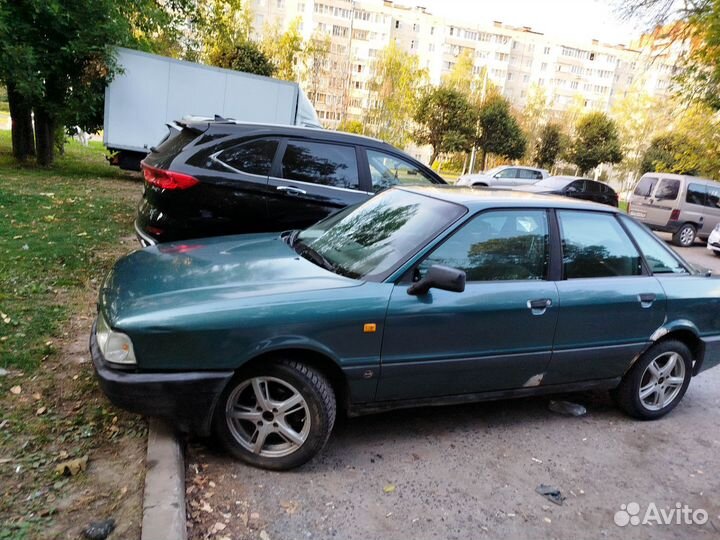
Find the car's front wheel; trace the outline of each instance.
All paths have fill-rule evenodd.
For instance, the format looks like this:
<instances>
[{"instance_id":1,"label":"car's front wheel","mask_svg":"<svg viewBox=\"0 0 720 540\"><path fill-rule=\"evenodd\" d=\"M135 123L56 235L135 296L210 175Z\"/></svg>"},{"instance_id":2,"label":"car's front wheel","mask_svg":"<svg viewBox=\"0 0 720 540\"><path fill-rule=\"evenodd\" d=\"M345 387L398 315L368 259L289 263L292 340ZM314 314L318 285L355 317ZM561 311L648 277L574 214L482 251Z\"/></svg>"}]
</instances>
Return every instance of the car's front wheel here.
<instances>
[{"instance_id":1,"label":"car's front wheel","mask_svg":"<svg viewBox=\"0 0 720 540\"><path fill-rule=\"evenodd\" d=\"M629 415L639 419L650 420L660 418L672 410L683 398L692 377L692 354L686 345L676 340L667 340L655 344L644 353L626 375L614 393L618 405Z\"/></svg>"},{"instance_id":2,"label":"car's front wheel","mask_svg":"<svg viewBox=\"0 0 720 540\"><path fill-rule=\"evenodd\" d=\"M696 235L696 228L692 224L686 223L675 233L674 233L672 238L675 245L682 247L689 247L694 243Z\"/></svg>"},{"instance_id":3,"label":"car's front wheel","mask_svg":"<svg viewBox=\"0 0 720 540\"><path fill-rule=\"evenodd\" d=\"M296 361L284 360L257 367L237 376L222 393L214 414L214 431L230 454L254 466L276 470L286 470L300 466L317 454L326 443L334 424L336 413L336 401L332 387L324 376L313 368Z\"/></svg>"}]
</instances>

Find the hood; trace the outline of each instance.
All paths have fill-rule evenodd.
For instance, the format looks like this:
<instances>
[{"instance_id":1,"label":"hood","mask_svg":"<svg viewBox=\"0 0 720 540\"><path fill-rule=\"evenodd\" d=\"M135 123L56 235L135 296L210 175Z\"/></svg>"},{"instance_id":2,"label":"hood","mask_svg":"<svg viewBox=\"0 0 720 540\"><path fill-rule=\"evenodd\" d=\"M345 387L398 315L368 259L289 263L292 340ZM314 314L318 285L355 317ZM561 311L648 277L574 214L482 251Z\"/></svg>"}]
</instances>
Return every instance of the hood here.
<instances>
[{"instance_id":1,"label":"hood","mask_svg":"<svg viewBox=\"0 0 720 540\"><path fill-rule=\"evenodd\" d=\"M118 321L169 310L195 309L204 303L236 305L240 302L255 297L355 286L362 282L337 275L320 267L301 257L277 234L261 234L203 239L177 243L162 244L134 252L120 259L106 279L101 291L100 303L108 322L114 326Z\"/></svg>"},{"instance_id":2,"label":"hood","mask_svg":"<svg viewBox=\"0 0 720 540\"><path fill-rule=\"evenodd\" d=\"M475 182L479 181L487 183L493 182L496 180L491 176L480 173L475 174L471 174L462 176L457 180L457 185L470 185Z\"/></svg>"}]
</instances>

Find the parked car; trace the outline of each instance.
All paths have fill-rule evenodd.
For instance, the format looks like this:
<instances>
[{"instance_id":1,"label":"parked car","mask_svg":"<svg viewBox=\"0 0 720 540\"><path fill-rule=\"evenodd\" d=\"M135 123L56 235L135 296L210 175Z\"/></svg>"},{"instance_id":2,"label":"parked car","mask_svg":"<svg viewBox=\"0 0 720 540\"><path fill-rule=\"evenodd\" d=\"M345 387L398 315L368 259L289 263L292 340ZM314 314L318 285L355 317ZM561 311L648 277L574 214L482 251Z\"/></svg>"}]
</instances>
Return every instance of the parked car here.
<instances>
[{"instance_id":1,"label":"parked car","mask_svg":"<svg viewBox=\"0 0 720 540\"><path fill-rule=\"evenodd\" d=\"M523 166L500 166L483 173L464 175L459 178L456 185L466 187L484 187L507 186L514 186L531 183L538 181L549 176L548 170Z\"/></svg>"},{"instance_id":2,"label":"parked car","mask_svg":"<svg viewBox=\"0 0 720 540\"><path fill-rule=\"evenodd\" d=\"M542 180L533 184L519 186L513 189L534 193L553 195L559 195L608 205L618 207L618 195L611 187L606 184L589 179L575 176L554 176Z\"/></svg>"},{"instance_id":3,"label":"parked car","mask_svg":"<svg viewBox=\"0 0 720 540\"><path fill-rule=\"evenodd\" d=\"M720 257L720 223L715 227L711 233L708 238L707 244L707 248L716 255Z\"/></svg>"},{"instance_id":4,"label":"parked car","mask_svg":"<svg viewBox=\"0 0 720 540\"><path fill-rule=\"evenodd\" d=\"M182 131L165 141L143 161L145 187L135 226L138 237L144 245L177 240L242 233L277 231L306 227L347 206L363 202L379 191L398 184L445 184L444 180L430 169L386 143L366 137L338 132L291 126L247 124L219 118L215 120L184 123Z\"/></svg>"},{"instance_id":5,"label":"parked car","mask_svg":"<svg viewBox=\"0 0 720 540\"><path fill-rule=\"evenodd\" d=\"M692 245L697 237L705 241L720 221L720 183L713 180L684 175L665 173L646 173L641 178L629 200L628 213L655 230L672 233L672 240L675 245L686 247Z\"/></svg>"},{"instance_id":6,"label":"parked car","mask_svg":"<svg viewBox=\"0 0 720 540\"><path fill-rule=\"evenodd\" d=\"M559 197L454 188L391 188L306 230L208 239L154 246L120 258L102 285L97 321L91 335L92 358L101 387L116 406L144 414L170 417L178 426L207 435L212 429L232 455L256 466L283 470L303 464L324 447L339 411L350 415L408 406L444 404L592 389L611 389L620 407L634 418L657 419L672 410L684 396L693 375L720 362L720 279L699 274L646 228L617 210Z\"/></svg>"}]
</instances>

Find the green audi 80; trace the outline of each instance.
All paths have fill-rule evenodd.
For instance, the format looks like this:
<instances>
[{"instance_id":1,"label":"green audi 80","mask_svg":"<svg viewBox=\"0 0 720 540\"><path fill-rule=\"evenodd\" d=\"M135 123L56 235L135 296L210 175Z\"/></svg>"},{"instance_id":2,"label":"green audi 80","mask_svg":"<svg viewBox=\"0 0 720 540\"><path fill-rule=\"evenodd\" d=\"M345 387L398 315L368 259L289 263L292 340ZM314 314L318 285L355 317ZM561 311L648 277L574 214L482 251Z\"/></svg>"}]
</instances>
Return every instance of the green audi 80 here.
<instances>
[{"instance_id":1,"label":"green audi 80","mask_svg":"<svg viewBox=\"0 0 720 540\"><path fill-rule=\"evenodd\" d=\"M591 389L609 389L620 408L637 419L658 419L673 409L683 397L693 376L720 362L720 279L696 271L641 224L610 207L568 199L503 191L429 187L391 189L304 230L213 238L153 246L120 258L102 285L90 346L98 382L113 404L134 412L171 419L181 429L203 435L214 433L232 455L254 466L283 470L301 465L320 451L329 437L338 413L350 415L409 406L435 405Z\"/></svg>"}]
</instances>

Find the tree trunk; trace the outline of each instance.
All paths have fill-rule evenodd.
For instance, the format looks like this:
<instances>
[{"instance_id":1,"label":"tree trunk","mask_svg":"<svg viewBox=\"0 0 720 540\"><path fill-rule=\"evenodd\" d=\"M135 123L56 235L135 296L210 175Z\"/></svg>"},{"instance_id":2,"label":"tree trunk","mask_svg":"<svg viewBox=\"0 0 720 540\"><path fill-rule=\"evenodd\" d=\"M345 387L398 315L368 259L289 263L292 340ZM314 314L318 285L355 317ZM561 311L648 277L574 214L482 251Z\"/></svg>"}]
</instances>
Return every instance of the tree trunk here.
<instances>
[{"instance_id":1,"label":"tree trunk","mask_svg":"<svg viewBox=\"0 0 720 540\"><path fill-rule=\"evenodd\" d=\"M487 153L488 152L484 149L486 148L482 148L481 159L481 163L483 173L486 169Z\"/></svg>"},{"instance_id":2,"label":"tree trunk","mask_svg":"<svg viewBox=\"0 0 720 540\"><path fill-rule=\"evenodd\" d=\"M55 118L47 111L41 107L35 108L35 133L37 157L38 164L42 166L51 166L54 160L55 140L56 129L55 126Z\"/></svg>"},{"instance_id":3,"label":"tree trunk","mask_svg":"<svg viewBox=\"0 0 720 540\"><path fill-rule=\"evenodd\" d=\"M432 153L429 164L429 167L433 167L432 166L440 153L436 150L434 148Z\"/></svg>"},{"instance_id":4,"label":"tree trunk","mask_svg":"<svg viewBox=\"0 0 720 540\"><path fill-rule=\"evenodd\" d=\"M35 148L33 134L32 109L26 101L16 90L14 84L8 82L7 87L7 93L12 124L11 130L13 154L16 159L22 161L35 154Z\"/></svg>"}]
</instances>

